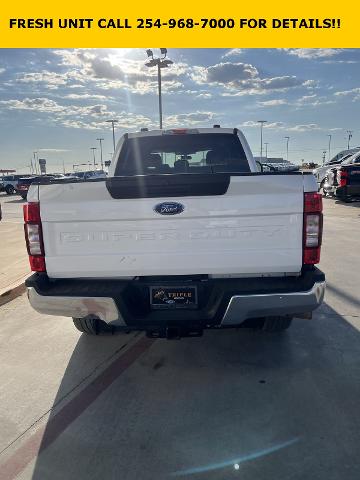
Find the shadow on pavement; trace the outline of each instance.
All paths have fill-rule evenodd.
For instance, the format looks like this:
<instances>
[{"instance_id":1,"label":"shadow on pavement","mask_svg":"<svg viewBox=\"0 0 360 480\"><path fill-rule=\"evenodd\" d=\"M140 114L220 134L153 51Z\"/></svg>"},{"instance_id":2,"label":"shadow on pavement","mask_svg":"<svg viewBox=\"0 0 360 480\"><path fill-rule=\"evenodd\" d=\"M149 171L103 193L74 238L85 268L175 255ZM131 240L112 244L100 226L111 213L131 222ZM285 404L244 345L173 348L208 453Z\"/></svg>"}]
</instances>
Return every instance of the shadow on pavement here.
<instances>
[{"instance_id":1,"label":"shadow on pavement","mask_svg":"<svg viewBox=\"0 0 360 480\"><path fill-rule=\"evenodd\" d=\"M342 289L334 286L332 283L327 282L327 287L326 285L327 290L329 290L337 296L341 298L346 302L351 304L358 308L360 307L360 297L356 297L348 293Z\"/></svg>"},{"instance_id":2,"label":"shadow on pavement","mask_svg":"<svg viewBox=\"0 0 360 480\"><path fill-rule=\"evenodd\" d=\"M360 340L359 332L329 306L323 305L312 321L296 320L289 331L281 335L241 330L207 331L203 338L174 341L157 340L148 344L130 367L116 373L112 382L100 372L96 388L104 389L90 404L88 397L93 391L77 394L78 402L73 408L71 421L53 428L56 416L52 415L47 424L32 480L110 479L135 480L182 478L227 480L233 478L244 480L295 479L358 480L360 476L360 418L359 414ZM65 372L54 405L68 393L69 381L92 356L95 348L106 348L106 342L99 342L82 334ZM148 342L139 335L137 342Z\"/></svg>"},{"instance_id":3,"label":"shadow on pavement","mask_svg":"<svg viewBox=\"0 0 360 480\"><path fill-rule=\"evenodd\" d=\"M345 205L346 206L359 208L360 206L360 201L356 200L354 200L350 202L344 202L339 200L335 200L335 204Z\"/></svg>"}]
</instances>

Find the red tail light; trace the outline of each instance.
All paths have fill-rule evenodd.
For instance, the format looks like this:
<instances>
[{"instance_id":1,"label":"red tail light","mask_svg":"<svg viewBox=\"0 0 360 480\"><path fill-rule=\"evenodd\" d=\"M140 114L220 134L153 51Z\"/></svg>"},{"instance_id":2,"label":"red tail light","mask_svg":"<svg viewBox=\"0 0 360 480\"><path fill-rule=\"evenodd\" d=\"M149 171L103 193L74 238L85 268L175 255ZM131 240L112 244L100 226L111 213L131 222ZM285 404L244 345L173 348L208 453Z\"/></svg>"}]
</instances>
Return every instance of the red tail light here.
<instances>
[{"instance_id":1,"label":"red tail light","mask_svg":"<svg viewBox=\"0 0 360 480\"><path fill-rule=\"evenodd\" d=\"M303 234L303 264L308 264L313 265L320 262L320 254L322 238L323 219L322 208L322 198L321 194L313 192L304 194L304 211Z\"/></svg>"},{"instance_id":2,"label":"red tail light","mask_svg":"<svg viewBox=\"0 0 360 480\"><path fill-rule=\"evenodd\" d=\"M45 257L43 242L42 229L40 213L40 204L34 202L25 204L23 210L25 224L24 225L25 236L30 265L32 271L42 272L46 272Z\"/></svg>"},{"instance_id":3,"label":"red tail light","mask_svg":"<svg viewBox=\"0 0 360 480\"><path fill-rule=\"evenodd\" d=\"M347 184L348 179L349 175L347 170L343 169L339 169L337 173L337 177L338 185L342 187L346 186Z\"/></svg>"}]
</instances>

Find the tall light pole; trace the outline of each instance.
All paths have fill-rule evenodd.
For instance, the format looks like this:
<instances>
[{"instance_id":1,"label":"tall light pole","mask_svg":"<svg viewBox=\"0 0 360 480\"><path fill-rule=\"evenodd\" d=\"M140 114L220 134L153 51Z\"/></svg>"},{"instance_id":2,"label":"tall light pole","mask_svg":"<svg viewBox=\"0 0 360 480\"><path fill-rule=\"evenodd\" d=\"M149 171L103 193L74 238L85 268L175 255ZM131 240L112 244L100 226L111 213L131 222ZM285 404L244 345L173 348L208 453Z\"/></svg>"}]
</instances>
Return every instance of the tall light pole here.
<instances>
[{"instance_id":1,"label":"tall light pole","mask_svg":"<svg viewBox=\"0 0 360 480\"><path fill-rule=\"evenodd\" d=\"M323 163L324 165L326 156L326 150L324 150L323 153L323 158L322 156Z\"/></svg>"},{"instance_id":2,"label":"tall light pole","mask_svg":"<svg viewBox=\"0 0 360 480\"><path fill-rule=\"evenodd\" d=\"M329 159L330 161L331 153L331 141L332 135L328 135L329 139L329 144L328 149L329 155Z\"/></svg>"},{"instance_id":3,"label":"tall light pole","mask_svg":"<svg viewBox=\"0 0 360 480\"><path fill-rule=\"evenodd\" d=\"M286 146L287 158L287 162L289 159L289 143L290 137L288 136L283 137L286 139Z\"/></svg>"},{"instance_id":4,"label":"tall light pole","mask_svg":"<svg viewBox=\"0 0 360 480\"><path fill-rule=\"evenodd\" d=\"M161 69L169 67L174 62L166 58L167 52L167 48L160 48L160 50L162 57L154 58L153 51L150 49L146 50L147 55L150 59L144 66L151 67L157 67L158 79L158 91L159 113L159 126L161 130L163 125L162 118L162 101L161 78Z\"/></svg>"},{"instance_id":5,"label":"tall light pole","mask_svg":"<svg viewBox=\"0 0 360 480\"><path fill-rule=\"evenodd\" d=\"M91 147L90 150L92 150L93 154L93 158L94 170L96 169L96 163L95 150L97 150L97 147Z\"/></svg>"},{"instance_id":6,"label":"tall light pole","mask_svg":"<svg viewBox=\"0 0 360 480\"><path fill-rule=\"evenodd\" d=\"M35 169L35 174L38 174L38 164L37 166L38 160L38 152L36 151L37 152L33 152L34 163Z\"/></svg>"},{"instance_id":7,"label":"tall light pole","mask_svg":"<svg viewBox=\"0 0 360 480\"><path fill-rule=\"evenodd\" d=\"M348 141L347 148L349 151L350 147L350 139L351 141L353 131L349 130L347 130L348 137Z\"/></svg>"},{"instance_id":8,"label":"tall light pole","mask_svg":"<svg viewBox=\"0 0 360 480\"><path fill-rule=\"evenodd\" d=\"M268 142L264 142L265 148L265 157L268 158L268 144L269 144Z\"/></svg>"},{"instance_id":9,"label":"tall light pole","mask_svg":"<svg viewBox=\"0 0 360 480\"><path fill-rule=\"evenodd\" d=\"M329 162L331 158L330 159L331 155L331 145L332 135L330 134L328 134L329 139L328 146L328 156Z\"/></svg>"},{"instance_id":10,"label":"tall light pole","mask_svg":"<svg viewBox=\"0 0 360 480\"><path fill-rule=\"evenodd\" d=\"M119 120L113 119L109 120L106 120L107 123L111 123L112 125L113 141L113 148L115 154L115 147L116 149L115 140L115 130L114 125L119 122L117 121Z\"/></svg>"},{"instance_id":11,"label":"tall light pole","mask_svg":"<svg viewBox=\"0 0 360 480\"><path fill-rule=\"evenodd\" d=\"M101 138L97 138L98 142L99 140L100 146L100 154L101 168L103 171L103 158L102 141L105 139Z\"/></svg>"},{"instance_id":12,"label":"tall light pole","mask_svg":"<svg viewBox=\"0 0 360 480\"><path fill-rule=\"evenodd\" d=\"M268 122L265 120L258 120L257 123L260 123L260 157L262 160L263 154L263 125Z\"/></svg>"}]
</instances>

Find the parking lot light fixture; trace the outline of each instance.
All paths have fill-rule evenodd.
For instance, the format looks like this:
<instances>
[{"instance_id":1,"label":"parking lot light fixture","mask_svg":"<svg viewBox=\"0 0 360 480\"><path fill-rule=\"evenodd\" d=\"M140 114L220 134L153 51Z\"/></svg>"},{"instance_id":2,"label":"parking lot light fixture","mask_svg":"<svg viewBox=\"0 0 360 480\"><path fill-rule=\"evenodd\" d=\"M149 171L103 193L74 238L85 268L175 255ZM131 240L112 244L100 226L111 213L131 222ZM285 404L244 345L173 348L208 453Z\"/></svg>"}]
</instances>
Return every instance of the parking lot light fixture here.
<instances>
[{"instance_id":1,"label":"parking lot light fixture","mask_svg":"<svg viewBox=\"0 0 360 480\"><path fill-rule=\"evenodd\" d=\"M112 125L113 141L113 148L115 154L116 143L115 142L115 129L114 125L119 122L117 121L119 120L113 119L109 119L111 120L106 120L107 123L111 123Z\"/></svg>"},{"instance_id":2,"label":"parking lot light fixture","mask_svg":"<svg viewBox=\"0 0 360 480\"><path fill-rule=\"evenodd\" d=\"M350 147L350 139L351 141L353 131L349 130L347 130L348 138L347 148L349 151Z\"/></svg>"},{"instance_id":3,"label":"parking lot light fixture","mask_svg":"<svg viewBox=\"0 0 360 480\"><path fill-rule=\"evenodd\" d=\"M96 163L95 150L97 150L97 147L91 147L90 150L92 150L93 154L93 158L94 170L96 169Z\"/></svg>"},{"instance_id":4,"label":"parking lot light fixture","mask_svg":"<svg viewBox=\"0 0 360 480\"><path fill-rule=\"evenodd\" d=\"M322 156L323 165L325 163L326 155L326 150L324 150L323 153L323 158Z\"/></svg>"},{"instance_id":5,"label":"parking lot light fixture","mask_svg":"<svg viewBox=\"0 0 360 480\"><path fill-rule=\"evenodd\" d=\"M329 162L331 158L330 159L331 155L331 145L332 135L330 134L328 134L329 139L328 146L328 156Z\"/></svg>"},{"instance_id":6,"label":"parking lot light fixture","mask_svg":"<svg viewBox=\"0 0 360 480\"><path fill-rule=\"evenodd\" d=\"M263 156L263 126L266 122L267 124L267 120L259 120L256 122L260 124L260 157L262 160Z\"/></svg>"},{"instance_id":7,"label":"parking lot light fixture","mask_svg":"<svg viewBox=\"0 0 360 480\"><path fill-rule=\"evenodd\" d=\"M98 142L99 140L100 148L100 156L101 168L103 171L103 156L102 141L105 139L103 138L97 138Z\"/></svg>"},{"instance_id":8,"label":"parking lot light fixture","mask_svg":"<svg viewBox=\"0 0 360 480\"><path fill-rule=\"evenodd\" d=\"M267 147L269 144L269 142L264 142L265 148L265 158L267 158Z\"/></svg>"},{"instance_id":9,"label":"parking lot light fixture","mask_svg":"<svg viewBox=\"0 0 360 480\"><path fill-rule=\"evenodd\" d=\"M146 50L147 56L151 59L144 65L150 68L153 67L157 67L158 81L158 90L159 112L159 126L161 131L163 123L162 116L162 86L161 69L169 67L174 62L166 58L167 54L167 48L160 48L160 52L162 57L155 58L151 49Z\"/></svg>"},{"instance_id":10,"label":"parking lot light fixture","mask_svg":"<svg viewBox=\"0 0 360 480\"><path fill-rule=\"evenodd\" d=\"M289 161L289 143L290 137L288 136L283 137L286 139L286 151L287 161Z\"/></svg>"}]
</instances>

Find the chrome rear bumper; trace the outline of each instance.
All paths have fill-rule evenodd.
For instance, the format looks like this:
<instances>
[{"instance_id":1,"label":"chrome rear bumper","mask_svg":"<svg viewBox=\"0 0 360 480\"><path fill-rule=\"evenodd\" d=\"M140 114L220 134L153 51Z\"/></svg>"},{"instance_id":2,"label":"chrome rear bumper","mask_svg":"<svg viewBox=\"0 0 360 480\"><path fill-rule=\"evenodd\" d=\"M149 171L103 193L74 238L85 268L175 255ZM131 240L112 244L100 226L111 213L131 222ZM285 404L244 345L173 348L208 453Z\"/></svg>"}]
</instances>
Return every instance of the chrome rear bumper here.
<instances>
[{"instance_id":1,"label":"chrome rear bumper","mask_svg":"<svg viewBox=\"0 0 360 480\"><path fill-rule=\"evenodd\" d=\"M30 303L34 309L40 313L44 314L77 318L82 318L91 315L96 317L110 324L124 326L125 323L113 299L106 297L81 297L59 296L47 296L38 294L34 287L28 288L28 296Z\"/></svg>"},{"instance_id":2,"label":"chrome rear bumper","mask_svg":"<svg viewBox=\"0 0 360 480\"><path fill-rule=\"evenodd\" d=\"M237 325L245 320L258 317L287 315L294 316L310 312L319 307L323 300L326 286L326 281L321 282L316 282L310 290L302 292L296 292L276 294L277 293L265 294L243 295L236 295L231 298L221 323L222 326Z\"/></svg>"},{"instance_id":3,"label":"chrome rear bumper","mask_svg":"<svg viewBox=\"0 0 360 480\"><path fill-rule=\"evenodd\" d=\"M235 295L231 297L219 326L239 325L247 319L269 316L286 315L295 316L311 312L322 304L325 291L325 281L315 282L310 290L286 293L274 293L260 294L254 293L246 295ZM33 309L43 314L81 318L91 315L96 317L111 325L118 326L123 326L127 325L113 298L109 297L44 295L39 294L34 287L28 287L28 297Z\"/></svg>"}]
</instances>

